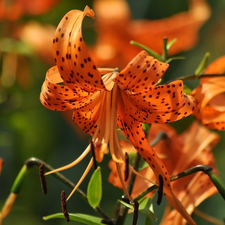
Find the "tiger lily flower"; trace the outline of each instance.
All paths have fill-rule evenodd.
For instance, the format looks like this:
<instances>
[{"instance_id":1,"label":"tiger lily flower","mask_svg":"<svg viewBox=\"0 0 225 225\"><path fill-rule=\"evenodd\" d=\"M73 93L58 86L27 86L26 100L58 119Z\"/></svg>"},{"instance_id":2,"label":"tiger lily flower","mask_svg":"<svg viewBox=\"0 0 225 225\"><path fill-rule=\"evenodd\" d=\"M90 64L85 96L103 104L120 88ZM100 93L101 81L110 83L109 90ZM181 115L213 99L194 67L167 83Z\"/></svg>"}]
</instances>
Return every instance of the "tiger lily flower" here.
<instances>
[{"instance_id":1,"label":"tiger lily flower","mask_svg":"<svg viewBox=\"0 0 225 225\"><path fill-rule=\"evenodd\" d=\"M153 50L159 54L162 54L163 46L163 38L167 37L169 42L170 41L176 38L177 41L170 50L168 54L173 55L188 50L194 47L198 41L198 32L201 27L210 17L211 11L209 6L205 0L189 0L189 10L187 11L178 13L167 18L152 20L145 19L135 20L132 17L128 2L125 0L110 0L106 1L102 0L95 0L93 3L94 10L96 13L96 29L98 36L95 45L90 49L93 56L93 60L100 66L119 66L124 67L128 61L139 53L140 48L136 47L130 45L130 41L133 40L142 44Z\"/></svg>"},{"instance_id":2,"label":"tiger lily flower","mask_svg":"<svg viewBox=\"0 0 225 225\"><path fill-rule=\"evenodd\" d=\"M83 130L91 135L95 147L96 161L102 161L103 156L107 151L108 144L112 158L116 164L123 188L129 198L119 167L119 163L124 163L125 159L120 147L117 132L117 124L126 136L153 170L156 176L157 183L159 183L159 177L164 178L163 187L163 192L166 197L172 206L179 211L186 220L191 224L195 224L180 202L173 193L171 188L169 175L165 167L149 144L142 128L142 122L151 123L166 123L181 119L193 113L195 106L195 100L190 96L183 93L183 85L182 81L176 81L169 84L156 86L157 82L163 75L168 68L168 64L162 63L150 56L144 51L137 55L120 73L118 69L98 69L89 54L83 40L81 29L82 22L85 15L94 18L94 13L87 5L83 11L73 10L65 15L57 27L53 41L53 47L56 66L50 68L46 75L40 97L42 104L49 109L62 111L69 110L73 110L73 119ZM90 150L90 144L82 155L74 162L57 170L51 171L51 173L69 168L82 160ZM93 158L89 164L83 175L74 190L82 181L90 169L93 163ZM118 158L121 156L122 160Z\"/></svg>"},{"instance_id":3,"label":"tiger lily flower","mask_svg":"<svg viewBox=\"0 0 225 225\"><path fill-rule=\"evenodd\" d=\"M196 100L196 108L193 114L201 123L209 128L214 129L221 130L225 130L225 94L224 96L225 88L225 76L211 77L207 77L201 78L199 86L193 90L192 95ZM222 56L211 63L206 69L204 74L219 74L225 72L225 56Z\"/></svg>"},{"instance_id":4,"label":"tiger lily flower","mask_svg":"<svg viewBox=\"0 0 225 225\"><path fill-rule=\"evenodd\" d=\"M152 124L148 137L150 142L161 132L166 132L167 138L160 140L154 147L155 152L159 155L161 159L168 171L170 176L175 175L191 167L202 164L212 167L213 171L218 174L215 164L215 160L211 152L214 147L219 141L219 135L198 124L197 122L194 122L189 129L179 135L176 132L173 128L166 124ZM172 187L174 193L182 203L190 215L199 204L209 197L219 192L218 191L209 178L209 177L202 172L198 172L171 183ZM186 224L186 222L176 210L165 210L164 216L160 224L162 225L166 224L167 225L173 224L177 225ZM137 196L151 186L149 183L139 177L136 177L132 194L133 197ZM112 160L108 163L111 170L108 181L117 187L122 188L118 176L116 169ZM131 153L136 151L128 141L120 141L123 152ZM139 171L142 176L146 176L152 180L154 175L150 167L146 167ZM151 192L147 195L151 197L155 194ZM124 170L124 165L120 164L122 170Z\"/></svg>"}]
</instances>

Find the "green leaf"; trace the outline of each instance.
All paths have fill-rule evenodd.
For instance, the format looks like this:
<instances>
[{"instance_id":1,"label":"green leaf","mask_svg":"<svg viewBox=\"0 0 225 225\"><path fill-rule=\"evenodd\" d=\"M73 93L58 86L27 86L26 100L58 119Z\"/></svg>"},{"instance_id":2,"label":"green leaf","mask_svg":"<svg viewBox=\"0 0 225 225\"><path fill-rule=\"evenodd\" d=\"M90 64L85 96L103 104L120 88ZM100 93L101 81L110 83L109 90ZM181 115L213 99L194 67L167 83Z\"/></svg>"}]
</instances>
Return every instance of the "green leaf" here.
<instances>
[{"instance_id":1,"label":"green leaf","mask_svg":"<svg viewBox=\"0 0 225 225\"><path fill-rule=\"evenodd\" d=\"M162 62L163 60L161 56L159 55L154 51L143 45L139 43L134 41L130 41L130 44L136 46L137 46L143 49L144 50L150 55Z\"/></svg>"},{"instance_id":2,"label":"green leaf","mask_svg":"<svg viewBox=\"0 0 225 225\"><path fill-rule=\"evenodd\" d=\"M206 68L207 67L210 54L211 53L206 53L203 58L202 60L195 71L195 75L198 76L202 74L203 74L203 73Z\"/></svg>"},{"instance_id":3,"label":"green leaf","mask_svg":"<svg viewBox=\"0 0 225 225\"><path fill-rule=\"evenodd\" d=\"M157 219L156 215L154 214L152 200L148 197L144 198L139 201L139 209L138 211L142 214L148 217L149 217L150 221L152 219L156 221ZM119 203L120 201L120 203L128 208L133 210L133 206L129 204L122 201L123 200L118 200Z\"/></svg>"},{"instance_id":4,"label":"green leaf","mask_svg":"<svg viewBox=\"0 0 225 225\"><path fill-rule=\"evenodd\" d=\"M69 214L70 218L70 220L74 221L81 222L88 225L102 225L101 220L102 222L102 219L98 217L90 216L90 215L75 213L77 214ZM43 217L44 220L54 219L57 218L61 218L65 219L63 213L57 213L55 214L54 214Z\"/></svg>"},{"instance_id":5,"label":"green leaf","mask_svg":"<svg viewBox=\"0 0 225 225\"><path fill-rule=\"evenodd\" d=\"M166 63L169 63L174 60L178 60L185 59L185 57L183 56L174 56L176 57L171 57L166 60Z\"/></svg>"},{"instance_id":6,"label":"green leaf","mask_svg":"<svg viewBox=\"0 0 225 225\"><path fill-rule=\"evenodd\" d=\"M99 166L94 172L89 182L87 190L87 196L89 204L94 208L96 208L99 204L101 200L102 196L102 184L101 169Z\"/></svg>"},{"instance_id":7,"label":"green leaf","mask_svg":"<svg viewBox=\"0 0 225 225\"><path fill-rule=\"evenodd\" d=\"M146 216L145 223L145 225L152 225L152 222L150 218Z\"/></svg>"},{"instance_id":8,"label":"green leaf","mask_svg":"<svg viewBox=\"0 0 225 225\"><path fill-rule=\"evenodd\" d=\"M168 42L166 47L167 49L168 52L171 47L177 40L175 37L173 40L172 39L169 43Z\"/></svg>"}]
</instances>

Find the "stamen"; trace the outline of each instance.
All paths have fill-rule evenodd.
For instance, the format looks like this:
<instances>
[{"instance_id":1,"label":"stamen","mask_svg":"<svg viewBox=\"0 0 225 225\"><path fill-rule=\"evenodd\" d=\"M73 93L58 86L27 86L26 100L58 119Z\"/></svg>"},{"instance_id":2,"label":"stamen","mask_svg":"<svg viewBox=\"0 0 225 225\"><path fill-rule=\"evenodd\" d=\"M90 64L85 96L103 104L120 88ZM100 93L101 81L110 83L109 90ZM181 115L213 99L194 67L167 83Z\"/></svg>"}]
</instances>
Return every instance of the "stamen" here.
<instances>
[{"instance_id":1,"label":"stamen","mask_svg":"<svg viewBox=\"0 0 225 225\"><path fill-rule=\"evenodd\" d=\"M66 199L65 191L62 191L61 194L61 203L62 211L67 222L71 221L70 220L69 215L67 210Z\"/></svg>"},{"instance_id":2,"label":"stamen","mask_svg":"<svg viewBox=\"0 0 225 225\"><path fill-rule=\"evenodd\" d=\"M162 200L163 194L163 178L160 174L159 177L159 184L158 195L157 204L160 205Z\"/></svg>"},{"instance_id":3,"label":"stamen","mask_svg":"<svg viewBox=\"0 0 225 225\"><path fill-rule=\"evenodd\" d=\"M57 172L65 170L70 168L74 166L84 159L87 154L88 154L91 149L90 144L89 144L85 150L79 157L80 158L78 158L73 162L67 165L54 170L50 171L44 174L47 175Z\"/></svg>"},{"instance_id":4,"label":"stamen","mask_svg":"<svg viewBox=\"0 0 225 225\"><path fill-rule=\"evenodd\" d=\"M125 154L125 164L124 179L125 183L128 179L129 175L129 157L127 151Z\"/></svg>"},{"instance_id":5,"label":"stamen","mask_svg":"<svg viewBox=\"0 0 225 225\"><path fill-rule=\"evenodd\" d=\"M44 194L47 194L47 185L44 173L44 164L41 164L39 168L39 173L41 184L42 190Z\"/></svg>"},{"instance_id":6,"label":"stamen","mask_svg":"<svg viewBox=\"0 0 225 225\"><path fill-rule=\"evenodd\" d=\"M87 167L82 176L72 191L68 197L66 201L68 201L73 194L82 182L90 170L93 165L93 158L92 158L89 163Z\"/></svg>"},{"instance_id":7,"label":"stamen","mask_svg":"<svg viewBox=\"0 0 225 225\"><path fill-rule=\"evenodd\" d=\"M95 171L97 168L97 163L95 153L95 147L93 141L91 140L90 142L91 146L91 150L93 161L93 165Z\"/></svg>"},{"instance_id":8,"label":"stamen","mask_svg":"<svg viewBox=\"0 0 225 225\"><path fill-rule=\"evenodd\" d=\"M127 199L128 198L130 202L130 204L134 205L133 201L130 195L127 190L125 183L124 183L121 171L119 164L115 162L116 164L118 175L120 180L123 187L123 190L126 195Z\"/></svg>"},{"instance_id":9,"label":"stamen","mask_svg":"<svg viewBox=\"0 0 225 225\"><path fill-rule=\"evenodd\" d=\"M138 216L139 203L135 200L134 201L134 210L133 221L132 225L136 225L137 224Z\"/></svg>"}]
</instances>

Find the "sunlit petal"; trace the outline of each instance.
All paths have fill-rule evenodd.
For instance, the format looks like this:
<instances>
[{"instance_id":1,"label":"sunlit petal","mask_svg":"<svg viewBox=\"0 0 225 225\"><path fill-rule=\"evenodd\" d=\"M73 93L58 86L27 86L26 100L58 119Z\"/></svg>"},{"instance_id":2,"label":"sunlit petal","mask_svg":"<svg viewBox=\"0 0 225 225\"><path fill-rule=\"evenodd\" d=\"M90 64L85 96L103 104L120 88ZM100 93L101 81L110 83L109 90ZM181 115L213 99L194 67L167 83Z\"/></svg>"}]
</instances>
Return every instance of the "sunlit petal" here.
<instances>
[{"instance_id":1,"label":"sunlit petal","mask_svg":"<svg viewBox=\"0 0 225 225\"><path fill-rule=\"evenodd\" d=\"M73 10L66 14L58 25L53 41L54 56L59 71L66 85L73 88L74 85L78 85L82 89L89 92L93 92L100 89L105 89L100 73L95 65L88 52L82 36L82 22L85 15L89 16L93 18L94 17L94 13L87 5L84 10L85 11Z\"/></svg>"}]
</instances>

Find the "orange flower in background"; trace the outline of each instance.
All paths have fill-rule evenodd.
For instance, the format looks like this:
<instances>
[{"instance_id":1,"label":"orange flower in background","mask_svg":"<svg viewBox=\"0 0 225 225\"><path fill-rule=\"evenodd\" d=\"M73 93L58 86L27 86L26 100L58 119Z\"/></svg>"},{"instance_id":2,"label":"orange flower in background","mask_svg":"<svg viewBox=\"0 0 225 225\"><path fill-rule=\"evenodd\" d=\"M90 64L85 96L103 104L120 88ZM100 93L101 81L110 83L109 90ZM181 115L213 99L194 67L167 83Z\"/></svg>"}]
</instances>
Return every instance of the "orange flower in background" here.
<instances>
[{"instance_id":1,"label":"orange flower in background","mask_svg":"<svg viewBox=\"0 0 225 225\"><path fill-rule=\"evenodd\" d=\"M199 86L193 90L192 95L196 100L197 106L195 110L193 115L204 125L212 129L225 130L225 94L224 96L225 88L225 76L211 77L207 77L201 78ZM210 64L206 70L204 74L220 74L225 72L225 56L222 56Z\"/></svg>"},{"instance_id":2,"label":"orange flower in background","mask_svg":"<svg viewBox=\"0 0 225 225\"><path fill-rule=\"evenodd\" d=\"M163 38L167 37L169 41L177 37L177 41L169 51L171 55L190 49L198 42L198 32L200 28L208 19L211 13L210 9L205 0L189 0L189 11L176 14L168 18L157 20L132 20L128 3L124 0L95 0L93 4L96 13L97 41L95 45L91 50L91 54L96 63L101 66L112 66L123 67L127 62L131 58L138 54L139 48L130 45L130 41L133 40L139 42L144 45L161 54L163 49Z\"/></svg>"},{"instance_id":3,"label":"orange flower in background","mask_svg":"<svg viewBox=\"0 0 225 225\"><path fill-rule=\"evenodd\" d=\"M41 25L40 23L33 21L30 22L17 29L15 36L21 40L22 41L28 44L34 52L46 62L47 62L52 65L54 64L53 54L52 51L52 46L48 44L51 43L52 39L52 35L53 36L55 31L55 27L51 25Z\"/></svg>"},{"instance_id":4,"label":"orange flower in background","mask_svg":"<svg viewBox=\"0 0 225 225\"><path fill-rule=\"evenodd\" d=\"M219 135L210 131L206 128L194 122L188 130L179 135L176 132L173 128L168 125L162 124L152 124L149 134L149 140L152 141L161 132L165 132L168 138L164 138L157 143L154 148L155 152L159 155L164 164L167 168L170 175L174 175L194 166L202 164L212 167L215 173L218 173L215 167L215 161L212 153L210 152L219 140ZM171 183L172 187L174 193L182 203L187 210L190 215L199 204L209 197L218 192L216 188L210 180L208 176L201 171L178 180ZM165 212L164 219L160 224L186 224L181 215L174 210ZM134 197L141 193L152 185L137 176L136 178L132 195ZM111 171L109 178L109 182L118 187L122 188L112 159L109 164ZM120 142L123 152L131 153L135 151L129 143L124 141ZM155 176L148 166L140 171L140 174L151 179ZM154 193L149 193L148 196L152 197ZM122 169L125 166L121 165Z\"/></svg>"},{"instance_id":5,"label":"orange flower in background","mask_svg":"<svg viewBox=\"0 0 225 225\"><path fill-rule=\"evenodd\" d=\"M36 15L42 14L46 12L59 1L57 0L14 0L10 1L2 0L0 2L0 21L1 19L10 20L16 20L18 19L25 14Z\"/></svg>"},{"instance_id":6,"label":"orange flower in background","mask_svg":"<svg viewBox=\"0 0 225 225\"><path fill-rule=\"evenodd\" d=\"M108 144L112 158L115 162L123 188L129 198L125 185L123 181L119 164L125 161L123 152L121 151L117 134L117 124L137 150L153 170L155 174L157 183L160 176L164 179L163 186L163 192L170 203L191 224L195 224L182 205L173 193L171 189L168 172L162 162L157 156L145 137L141 122L152 123L166 123L178 120L191 114L195 107L195 100L190 96L183 93L183 85L182 81L176 81L169 84L156 86L157 83L163 75L168 67L168 64L162 63L150 56L144 50L140 53L120 72L116 69L98 69L90 55L83 40L81 28L83 19L85 15L89 16L93 18L94 13L87 5L84 11L74 10L67 13L58 25L53 41L53 47L56 66L50 68L46 75L45 81L42 87L40 98L43 105L49 109L62 111L69 110L73 110L73 119L83 130L91 135L95 148L96 160L100 162L107 151ZM66 166L50 172L48 174L70 168L78 163L87 155L91 148L90 144L82 155L72 163ZM85 177L93 164L92 158L80 180L71 194L73 193Z\"/></svg>"}]
</instances>

